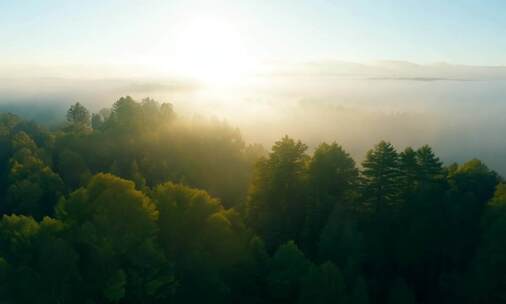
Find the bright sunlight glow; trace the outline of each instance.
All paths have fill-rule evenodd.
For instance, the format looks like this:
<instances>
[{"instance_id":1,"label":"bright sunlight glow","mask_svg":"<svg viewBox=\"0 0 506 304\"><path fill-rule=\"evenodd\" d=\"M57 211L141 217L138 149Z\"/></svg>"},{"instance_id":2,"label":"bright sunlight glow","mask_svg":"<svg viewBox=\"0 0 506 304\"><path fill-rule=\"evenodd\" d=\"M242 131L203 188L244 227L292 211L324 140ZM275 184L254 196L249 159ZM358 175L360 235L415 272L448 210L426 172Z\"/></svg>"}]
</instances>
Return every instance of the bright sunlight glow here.
<instances>
[{"instance_id":1,"label":"bright sunlight glow","mask_svg":"<svg viewBox=\"0 0 506 304\"><path fill-rule=\"evenodd\" d=\"M232 25L217 19L200 17L183 23L177 29L175 38L172 44L171 54L174 56L171 61L171 68L178 73L188 77L194 78L209 85L220 86L233 84L238 82L249 73L251 73L255 65L245 46L242 42L240 33L236 31Z\"/></svg>"}]
</instances>

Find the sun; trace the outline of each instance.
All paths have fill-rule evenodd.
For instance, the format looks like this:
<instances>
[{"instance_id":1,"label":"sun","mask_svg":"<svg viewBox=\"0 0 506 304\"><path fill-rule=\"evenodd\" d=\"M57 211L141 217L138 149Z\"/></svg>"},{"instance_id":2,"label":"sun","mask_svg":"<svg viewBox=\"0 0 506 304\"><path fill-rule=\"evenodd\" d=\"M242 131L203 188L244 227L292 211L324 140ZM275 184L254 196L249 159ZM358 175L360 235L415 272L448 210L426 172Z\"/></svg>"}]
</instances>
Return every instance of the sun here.
<instances>
[{"instance_id":1,"label":"sun","mask_svg":"<svg viewBox=\"0 0 506 304\"><path fill-rule=\"evenodd\" d=\"M210 85L221 85L232 84L238 82L246 75L252 72L255 66L254 61L247 48L244 44L241 35L233 25L221 20L213 18L200 17L189 20L178 27L176 33L170 52L172 57L172 67L178 73L198 80Z\"/></svg>"}]
</instances>

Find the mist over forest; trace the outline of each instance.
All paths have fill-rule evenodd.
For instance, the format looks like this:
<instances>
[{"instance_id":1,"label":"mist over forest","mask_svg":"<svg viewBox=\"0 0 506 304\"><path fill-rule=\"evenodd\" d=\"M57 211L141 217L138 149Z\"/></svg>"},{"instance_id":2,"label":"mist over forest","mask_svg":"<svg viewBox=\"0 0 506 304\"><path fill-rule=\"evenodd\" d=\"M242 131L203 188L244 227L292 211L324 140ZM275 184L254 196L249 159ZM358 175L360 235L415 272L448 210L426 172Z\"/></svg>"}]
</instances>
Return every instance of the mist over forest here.
<instances>
[{"instance_id":1,"label":"mist over forest","mask_svg":"<svg viewBox=\"0 0 506 304\"><path fill-rule=\"evenodd\" d=\"M445 163L460 162L476 157L484 161L501 173L506 173L506 159L500 156L506 152L506 142L501 131L506 125L502 114L506 108L506 68L437 64L425 65L396 61L381 61L364 64L333 61L290 63L276 62L243 79L240 84L210 86L197 80L162 74L141 68L106 66L63 66L59 67L5 66L0 73L0 111L9 111L45 124L54 125L64 121L67 108L78 100L93 112L109 106L111 101L125 95L140 99L147 96L172 103L180 115L189 119L210 119L222 120L239 129L247 143L259 143L268 148L274 141L287 134L304 141L312 149L324 141L336 141L348 150L355 159L362 159L369 148L380 140L390 140L396 147L431 145Z\"/></svg>"},{"instance_id":2,"label":"mist over forest","mask_svg":"<svg viewBox=\"0 0 506 304\"><path fill-rule=\"evenodd\" d=\"M240 131L222 120L181 116L173 104L148 98L138 100L126 95L96 112L91 112L78 101L67 108L64 122L53 122L49 127L7 112L0 113L0 297L6 303L254 303L335 303L380 304L453 303L501 303L504 296L505 245L502 241L505 229L506 185L502 176L482 161L475 158L445 166L430 146L397 148L383 139L371 146L362 160L356 160L335 141L319 143L313 151L303 142L286 135L279 137L267 150L260 145L245 142ZM300 112L312 113L310 106L299 103ZM293 117L303 124L313 123L301 115ZM352 126L357 127L371 117L364 116ZM356 118L355 113L336 108ZM272 124L261 128L267 133Z\"/></svg>"},{"instance_id":3,"label":"mist over forest","mask_svg":"<svg viewBox=\"0 0 506 304\"><path fill-rule=\"evenodd\" d=\"M0 1L0 304L506 304L506 0L401 0L307 0L287 1L168 0Z\"/></svg>"}]
</instances>

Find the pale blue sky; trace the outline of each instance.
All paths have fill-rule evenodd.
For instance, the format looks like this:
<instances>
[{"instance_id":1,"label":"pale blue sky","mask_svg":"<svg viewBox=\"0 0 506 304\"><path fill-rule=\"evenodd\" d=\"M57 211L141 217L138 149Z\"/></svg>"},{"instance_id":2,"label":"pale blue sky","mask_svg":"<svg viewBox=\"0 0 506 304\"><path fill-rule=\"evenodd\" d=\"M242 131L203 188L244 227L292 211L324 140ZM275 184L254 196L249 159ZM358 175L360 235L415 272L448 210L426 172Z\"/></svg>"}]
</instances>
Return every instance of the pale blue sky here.
<instances>
[{"instance_id":1,"label":"pale blue sky","mask_svg":"<svg viewBox=\"0 0 506 304\"><path fill-rule=\"evenodd\" d=\"M303 1L129 1L89 0L85 1L57 0L0 0L0 63L35 63L39 64L98 63L141 63L152 58L171 58L178 30L189 20L201 18L222 21L240 35L241 50L248 50L248 55L261 60L341 60L345 61L402 60L424 63L443 62L474 65L506 65L506 1L437 0L373 1L325 1L321 0ZM210 35L204 31L201 35Z\"/></svg>"}]
</instances>

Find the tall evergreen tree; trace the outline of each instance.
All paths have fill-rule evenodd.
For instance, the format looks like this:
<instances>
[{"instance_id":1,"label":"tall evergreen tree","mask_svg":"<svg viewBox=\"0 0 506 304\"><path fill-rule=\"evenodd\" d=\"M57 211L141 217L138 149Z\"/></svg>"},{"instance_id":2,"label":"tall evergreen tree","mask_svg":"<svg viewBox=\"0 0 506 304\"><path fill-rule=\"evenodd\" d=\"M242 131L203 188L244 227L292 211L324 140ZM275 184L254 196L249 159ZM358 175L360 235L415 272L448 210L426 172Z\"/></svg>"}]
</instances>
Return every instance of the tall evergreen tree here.
<instances>
[{"instance_id":1,"label":"tall evergreen tree","mask_svg":"<svg viewBox=\"0 0 506 304\"><path fill-rule=\"evenodd\" d=\"M255 174L249 195L247 208L248 216L248 221L260 236L264 237L268 249L272 250L281 244L290 240L300 240L306 213L306 189L307 161L308 157L305 153L307 146L286 136L279 141L275 143L268 158L261 159L257 164Z\"/></svg>"},{"instance_id":2,"label":"tall evergreen tree","mask_svg":"<svg viewBox=\"0 0 506 304\"><path fill-rule=\"evenodd\" d=\"M316 150L313 155L309 164L309 190L308 205L304 230L304 242L303 249L309 256L313 256L316 252L317 243L323 228L326 224L331 213L338 204L340 208L350 208L350 203L358 182L358 170L353 159L336 143L330 144L322 143Z\"/></svg>"},{"instance_id":3,"label":"tall evergreen tree","mask_svg":"<svg viewBox=\"0 0 506 304\"><path fill-rule=\"evenodd\" d=\"M439 184L444 177L444 172L442 163L432 150L431 146L425 145L416 151L416 155L418 163L420 180L425 183L430 182L434 183L439 181Z\"/></svg>"},{"instance_id":4,"label":"tall evergreen tree","mask_svg":"<svg viewBox=\"0 0 506 304\"><path fill-rule=\"evenodd\" d=\"M400 175L399 156L392 144L382 141L372 150L368 151L365 161L362 164L363 168L362 173L362 193L367 207L371 208L373 212L378 213L385 211L387 208L395 206L399 203L400 187Z\"/></svg>"},{"instance_id":5,"label":"tall evergreen tree","mask_svg":"<svg viewBox=\"0 0 506 304\"><path fill-rule=\"evenodd\" d=\"M467 285L473 287L467 292L471 302L480 303L494 303L506 300L506 244L504 241L504 236L506 232L506 184L499 184L494 196L487 205L482 220L481 226L483 233L478 251L471 268L468 278Z\"/></svg>"},{"instance_id":6,"label":"tall evergreen tree","mask_svg":"<svg viewBox=\"0 0 506 304\"><path fill-rule=\"evenodd\" d=\"M80 131L90 127L91 120L90 114L88 110L81 104L77 102L68 109L67 114L67 120L72 130Z\"/></svg>"},{"instance_id":7,"label":"tall evergreen tree","mask_svg":"<svg viewBox=\"0 0 506 304\"><path fill-rule=\"evenodd\" d=\"M419 170L420 170L417 157L417 153L411 147L407 147L404 151L399 154L400 174L402 175L401 184L402 198L407 199L417 189L418 185Z\"/></svg>"}]
</instances>

